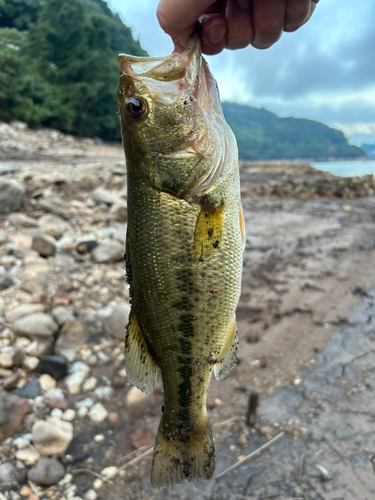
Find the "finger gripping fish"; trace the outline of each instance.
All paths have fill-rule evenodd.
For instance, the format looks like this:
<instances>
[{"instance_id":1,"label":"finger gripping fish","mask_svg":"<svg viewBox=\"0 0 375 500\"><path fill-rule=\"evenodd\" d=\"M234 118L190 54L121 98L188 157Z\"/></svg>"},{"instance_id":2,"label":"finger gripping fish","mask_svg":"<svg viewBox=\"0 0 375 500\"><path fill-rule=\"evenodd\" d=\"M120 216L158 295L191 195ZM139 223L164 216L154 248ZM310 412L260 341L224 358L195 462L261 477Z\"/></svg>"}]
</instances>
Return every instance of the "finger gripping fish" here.
<instances>
[{"instance_id":1,"label":"finger gripping fish","mask_svg":"<svg viewBox=\"0 0 375 500\"><path fill-rule=\"evenodd\" d=\"M215 452L206 409L206 397L212 370L217 379L224 378L236 364L237 340L235 313L240 291L244 234L244 226L240 197L237 145L234 136L223 116L216 83L202 57L200 38L195 34L191 38L184 52L158 58L143 58L119 55L121 75L118 93L119 115L127 165L128 207L128 222L126 244L126 267L131 299L131 308L125 346L125 367L130 381L147 395L153 392L158 367L161 373L164 391L164 405L155 445L151 477L153 487L162 487L182 482L212 479L215 466Z\"/></svg>"}]
</instances>

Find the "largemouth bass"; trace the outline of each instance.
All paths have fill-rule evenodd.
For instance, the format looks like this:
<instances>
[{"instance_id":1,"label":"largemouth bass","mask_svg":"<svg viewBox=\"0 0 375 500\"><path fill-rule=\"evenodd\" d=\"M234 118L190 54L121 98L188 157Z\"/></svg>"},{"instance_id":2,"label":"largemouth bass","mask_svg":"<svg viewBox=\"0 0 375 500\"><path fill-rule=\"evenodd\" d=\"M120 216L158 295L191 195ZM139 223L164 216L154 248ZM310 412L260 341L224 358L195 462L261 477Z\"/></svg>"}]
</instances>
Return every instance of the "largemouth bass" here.
<instances>
[{"instance_id":1,"label":"largemouth bass","mask_svg":"<svg viewBox=\"0 0 375 500\"><path fill-rule=\"evenodd\" d=\"M121 78L118 92L119 114L127 166L128 204L128 221L125 258L128 282L130 286L131 308L125 343L125 368L130 381L138 388L148 394L152 393L159 367L164 389L164 403L154 451L151 479L153 487L162 487L188 480L211 480L215 468L213 439L206 409L206 397L212 370L218 380L224 378L236 364L238 343L235 316L240 291L244 237L244 223L240 197L238 158L236 140L223 115L216 83L202 57L200 38L196 33L191 38L184 52L158 58L147 58L119 55Z\"/></svg>"}]
</instances>

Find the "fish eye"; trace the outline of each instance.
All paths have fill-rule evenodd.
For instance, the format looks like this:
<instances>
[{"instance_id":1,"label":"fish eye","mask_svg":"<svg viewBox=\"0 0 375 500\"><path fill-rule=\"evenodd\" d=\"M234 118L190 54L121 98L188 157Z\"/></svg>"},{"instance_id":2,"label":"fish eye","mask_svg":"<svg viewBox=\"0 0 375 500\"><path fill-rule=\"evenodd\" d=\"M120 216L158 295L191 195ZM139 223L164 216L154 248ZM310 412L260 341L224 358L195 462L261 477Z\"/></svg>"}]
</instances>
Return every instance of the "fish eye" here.
<instances>
[{"instance_id":1,"label":"fish eye","mask_svg":"<svg viewBox=\"0 0 375 500\"><path fill-rule=\"evenodd\" d=\"M144 100L140 98L138 98L133 97L128 99L127 100L127 109L129 113L133 118L137 119L141 117L145 112L147 108L146 109L146 104Z\"/></svg>"}]
</instances>

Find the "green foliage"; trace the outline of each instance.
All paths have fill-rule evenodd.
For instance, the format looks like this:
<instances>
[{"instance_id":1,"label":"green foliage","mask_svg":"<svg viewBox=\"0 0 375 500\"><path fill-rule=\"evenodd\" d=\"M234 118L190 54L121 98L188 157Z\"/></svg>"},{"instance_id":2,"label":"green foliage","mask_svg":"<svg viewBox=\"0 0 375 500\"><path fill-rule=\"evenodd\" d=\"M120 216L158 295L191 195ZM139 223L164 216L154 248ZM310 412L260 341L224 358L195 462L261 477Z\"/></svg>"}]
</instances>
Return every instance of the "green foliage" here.
<instances>
[{"instance_id":1,"label":"green foliage","mask_svg":"<svg viewBox=\"0 0 375 500\"><path fill-rule=\"evenodd\" d=\"M35 23L39 14L42 9L44 4L44 0L0 0L0 27L16 28L20 30L27 30L31 23Z\"/></svg>"},{"instance_id":2,"label":"green foliage","mask_svg":"<svg viewBox=\"0 0 375 500\"><path fill-rule=\"evenodd\" d=\"M21 16L20 11L14 13L12 28L0 28L0 66L2 70L0 77L0 120L18 119L26 122L31 126L39 124L56 128L69 133L82 136L97 136L107 140L118 140L120 135L116 114L117 109L116 94L119 78L117 56L118 52L127 52L136 55L147 55L138 42L133 39L130 28L124 25L118 15L112 13L103 0L53 0L37 1L25 0L18 2L26 7L30 4L42 5L34 24L29 23L29 30L22 32L14 27ZM0 0L0 9L10 11L10 6L15 0Z\"/></svg>"},{"instance_id":3,"label":"green foliage","mask_svg":"<svg viewBox=\"0 0 375 500\"><path fill-rule=\"evenodd\" d=\"M225 117L237 138L239 150L239 155L242 160L304 159L311 159L320 160L330 158L353 158L365 156L364 151L360 148L348 144L347 140L342 132L315 121L303 119L289 118L281 118L263 108L258 108L225 102L222 105Z\"/></svg>"}]
</instances>

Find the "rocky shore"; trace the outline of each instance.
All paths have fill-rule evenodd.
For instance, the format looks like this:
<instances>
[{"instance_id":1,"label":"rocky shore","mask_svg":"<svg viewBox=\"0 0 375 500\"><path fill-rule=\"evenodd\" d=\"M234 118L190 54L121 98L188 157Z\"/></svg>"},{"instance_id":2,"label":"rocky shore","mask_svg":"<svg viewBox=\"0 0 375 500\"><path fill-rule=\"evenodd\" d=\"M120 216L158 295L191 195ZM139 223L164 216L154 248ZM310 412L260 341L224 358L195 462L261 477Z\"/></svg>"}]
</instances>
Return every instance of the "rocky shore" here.
<instances>
[{"instance_id":1,"label":"rocky shore","mask_svg":"<svg viewBox=\"0 0 375 500\"><path fill-rule=\"evenodd\" d=\"M327 478L333 469L321 456L317 462L322 468L299 472L300 477L283 480L290 471L287 464L277 467L283 486L265 491L264 483L254 481L254 490L245 489L251 469L223 480L219 489L213 481L210 490L196 489L196 485L184 485L167 490L152 490L149 483L151 448L161 414L162 394L160 378L154 394L148 397L130 385L124 369L124 338L129 306L123 259L127 217L125 165L121 145L106 145L90 139L79 140L52 130L29 131L22 123L0 124L0 500L43 499L93 500L175 498L219 499L252 498L327 498L364 499L371 498L373 474L370 458L375 449L371 420L374 385L362 379L371 369L372 332L365 311L350 315L365 300L372 301L375 278L375 185L373 177L342 179L304 165L277 163L267 164L241 163L241 185L246 223L247 244L244 259L243 290L237 314L240 337L240 364L225 381L211 383L208 407L216 441L218 473L282 431L288 436L281 449L293 452L315 442L317 429L321 427L317 409L315 419L303 421L298 405L291 400L287 411L280 411L280 390L304 391L305 397L324 400L325 380L307 386L308 376L317 365L327 367L335 356L334 351L325 358L326 344L335 332L349 325L355 330L350 350L355 358L364 352L355 346L357 324L364 336L363 345L370 353L356 373L352 371L340 396L349 404L359 391L368 403L369 419L361 422L361 429L367 436L367 444L360 444L362 460L355 471L361 480L345 488L345 467L341 467L334 482ZM250 429L244 422L249 394L256 390L262 401L256 426ZM334 440L333 422L323 431ZM335 388L343 386L343 377L331 382Z\"/></svg>"}]
</instances>

